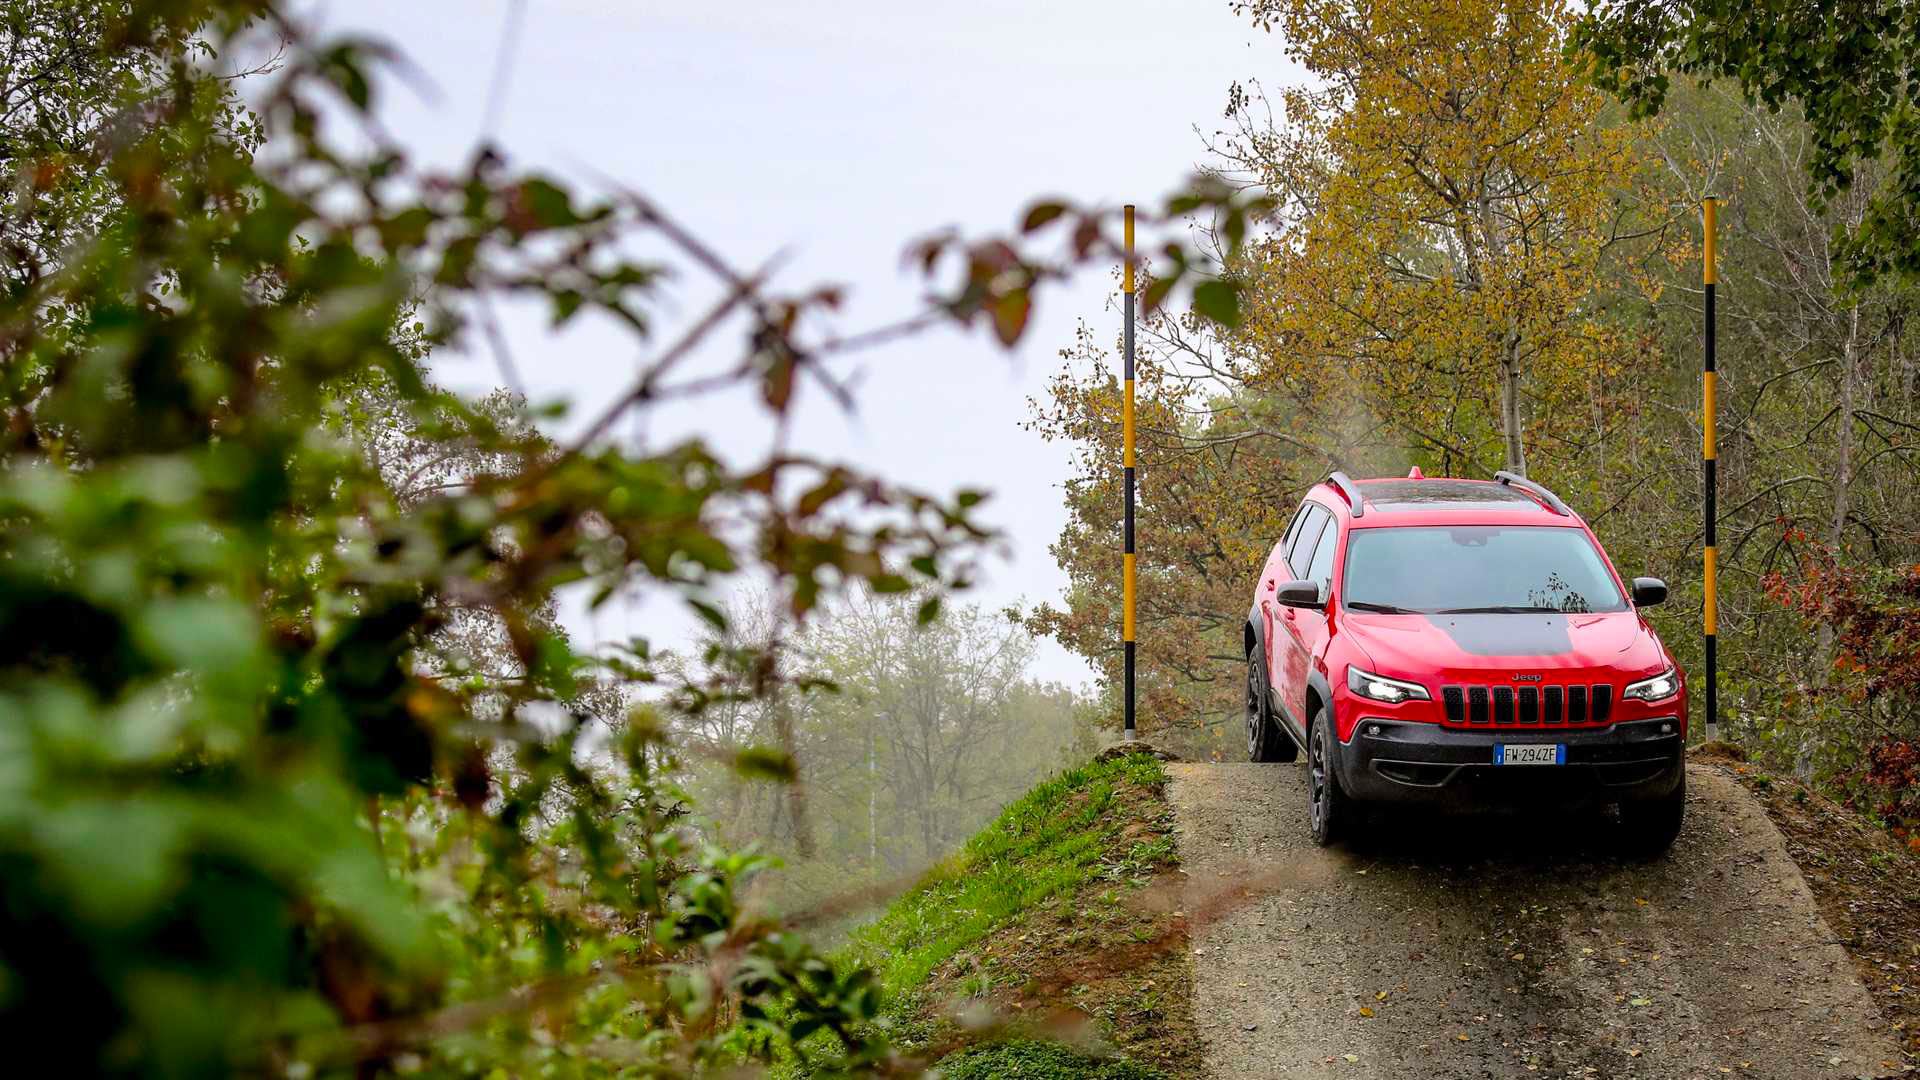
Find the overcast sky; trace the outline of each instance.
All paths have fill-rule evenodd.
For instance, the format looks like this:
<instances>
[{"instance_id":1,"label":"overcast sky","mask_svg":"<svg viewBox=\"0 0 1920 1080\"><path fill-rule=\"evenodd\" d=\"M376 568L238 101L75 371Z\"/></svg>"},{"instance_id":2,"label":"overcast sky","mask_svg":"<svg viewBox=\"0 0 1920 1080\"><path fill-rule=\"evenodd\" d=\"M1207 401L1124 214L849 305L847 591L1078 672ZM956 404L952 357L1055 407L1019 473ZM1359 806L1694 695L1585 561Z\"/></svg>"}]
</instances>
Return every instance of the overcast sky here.
<instances>
[{"instance_id":1,"label":"overcast sky","mask_svg":"<svg viewBox=\"0 0 1920 1080\"><path fill-rule=\"evenodd\" d=\"M1225 0L979 0L966 4L863 0L835 3L637 3L529 0L507 49L508 76L491 133L517 162L640 188L743 266L786 251L785 285L838 281L851 287L848 330L910 312L921 291L899 258L906 241L945 225L1004 231L1033 196L1060 193L1085 202L1154 204L1196 166L1203 153L1195 127L1215 129L1232 79L1289 80L1278 42L1235 18ZM1043 299L1024 343L1010 356L984 335L942 330L858 360L859 412L850 417L817 396L803 403L799 444L885 470L893 479L944 492L966 485L993 491L985 518L1008 532L1013 551L967 599L994 605L1058 597L1066 580L1047 551L1065 519L1060 496L1069 452L1019 428L1083 317L1105 336L1119 332L1111 275L1094 272ZM323 27L369 31L397 42L432 88L390 85L384 113L390 130L426 161L458 166L483 132L510 8L504 0L314 0ZM588 413L628 380L638 352L629 338L592 325L555 337L530 313L510 314L507 332L535 400L566 397ZM649 440L698 429L726 446L750 446L766 423L744 399L654 420ZM638 633L669 643L689 626L679 614L650 607L571 615L576 632L604 639ZM501 381L489 358L441 358L442 380L480 390ZM1036 667L1041 676L1085 685L1090 673L1077 658L1047 644ZM675 302L682 317L697 312L704 292L691 283Z\"/></svg>"}]
</instances>

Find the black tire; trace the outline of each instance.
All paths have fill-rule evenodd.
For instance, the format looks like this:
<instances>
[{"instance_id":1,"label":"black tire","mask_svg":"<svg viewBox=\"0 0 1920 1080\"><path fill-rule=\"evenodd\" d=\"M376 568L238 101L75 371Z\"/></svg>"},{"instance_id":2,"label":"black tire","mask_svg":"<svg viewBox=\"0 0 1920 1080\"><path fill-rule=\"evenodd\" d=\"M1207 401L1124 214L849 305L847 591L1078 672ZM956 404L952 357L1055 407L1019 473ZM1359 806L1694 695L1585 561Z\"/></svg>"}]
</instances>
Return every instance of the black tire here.
<instances>
[{"instance_id":1,"label":"black tire","mask_svg":"<svg viewBox=\"0 0 1920 1080\"><path fill-rule=\"evenodd\" d=\"M1677 838L1683 826L1685 813L1685 775L1683 767L1679 782L1670 794L1654 800L1621 803L1619 808L1620 824L1620 846L1626 855L1638 858L1655 858L1664 854Z\"/></svg>"},{"instance_id":2,"label":"black tire","mask_svg":"<svg viewBox=\"0 0 1920 1080\"><path fill-rule=\"evenodd\" d=\"M1270 701L1270 692L1260 651L1256 649L1248 655L1245 716L1248 735L1248 756L1250 761L1263 763L1295 761L1298 755L1298 747L1279 727L1274 717Z\"/></svg>"},{"instance_id":3,"label":"black tire","mask_svg":"<svg viewBox=\"0 0 1920 1080\"><path fill-rule=\"evenodd\" d=\"M1358 816L1358 808L1341 786L1335 766L1335 749L1330 720L1322 708L1314 714L1310 721L1308 744L1308 785L1310 830L1316 845L1329 846L1343 837Z\"/></svg>"}]
</instances>

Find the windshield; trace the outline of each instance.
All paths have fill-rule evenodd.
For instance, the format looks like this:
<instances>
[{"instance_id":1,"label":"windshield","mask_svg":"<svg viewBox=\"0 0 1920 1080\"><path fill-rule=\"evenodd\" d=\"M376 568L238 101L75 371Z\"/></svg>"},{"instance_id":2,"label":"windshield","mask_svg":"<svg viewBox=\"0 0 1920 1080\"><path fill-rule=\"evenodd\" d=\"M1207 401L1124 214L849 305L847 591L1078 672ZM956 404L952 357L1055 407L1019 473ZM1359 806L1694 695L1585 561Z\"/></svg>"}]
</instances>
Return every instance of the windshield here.
<instances>
[{"instance_id":1,"label":"windshield","mask_svg":"<svg viewBox=\"0 0 1920 1080\"><path fill-rule=\"evenodd\" d=\"M1627 611L1626 603L1597 550L1582 529L1554 527L1442 526L1353 529L1349 536L1343 583L1344 605L1353 610L1435 614L1533 612L1587 613Z\"/></svg>"}]
</instances>

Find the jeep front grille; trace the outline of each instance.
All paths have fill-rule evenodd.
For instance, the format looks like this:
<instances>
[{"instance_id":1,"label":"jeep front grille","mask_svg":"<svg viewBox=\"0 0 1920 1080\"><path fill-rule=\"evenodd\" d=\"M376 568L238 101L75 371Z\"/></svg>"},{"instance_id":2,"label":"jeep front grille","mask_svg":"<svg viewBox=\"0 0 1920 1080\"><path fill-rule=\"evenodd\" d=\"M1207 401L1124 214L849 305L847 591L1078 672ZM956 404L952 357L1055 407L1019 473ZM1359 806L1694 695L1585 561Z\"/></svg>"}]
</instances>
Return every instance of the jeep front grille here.
<instances>
[{"instance_id":1,"label":"jeep front grille","mask_svg":"<svg viewBox=\"0 0 1920 1080\"><path fill-rule=\"evenodd\" d=\"M1559 726L1602 725L1610 722L1614 688L1607 682L1589 685L1584 684L1535 686L1444 685L1441 695L1446 723L1459 726Z\"/></svg>"}]
</instances>

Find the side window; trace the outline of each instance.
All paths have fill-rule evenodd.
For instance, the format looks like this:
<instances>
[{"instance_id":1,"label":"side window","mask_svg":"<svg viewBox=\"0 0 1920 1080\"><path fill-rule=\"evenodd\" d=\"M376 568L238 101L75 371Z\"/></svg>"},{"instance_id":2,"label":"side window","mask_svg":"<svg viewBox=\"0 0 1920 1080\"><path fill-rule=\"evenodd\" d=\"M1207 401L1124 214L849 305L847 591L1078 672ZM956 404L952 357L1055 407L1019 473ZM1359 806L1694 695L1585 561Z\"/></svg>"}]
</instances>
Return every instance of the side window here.
<instances>
[{"instance_id":1,"label":"side window","mask_svg":"<svg viewBox=\"0 0 1920 1080\"><path fill-rule=\"evenodd\" d=\"M1324 526L1330 518L1330 513L1315 504L1308 504L1301 516L1301 524L1295 531L1287 556L1290 571L1300 578L1307 577L1306 571Z\"/></svg>"},{"instance_id":2,"label":"side window","mask_svg":"<svg viewBox=\"0 0 1920 1080\"><path fill-rule=\"evenodd\" d=\"M1332 568L1339 531L1337 527L1329 527L1324 529L1314 550L1309 567L1303 575L1304 579L1316 582L1320 587L1320 595L1323 600L1328 598L1331 584Z\"/></svg>"},{"instance_id":3,"label":"side window","mask_svg":"<svg viewBox=\"0 0 1920 1080\"><path fill-rule=\"evenodd\" d=\"M1308 517L1312 504L1304 501L1291 518L1288 528L1278 546L1283 553L1290 552L1293 543L1304 522Z\"/></svg>"}]
</instances>

